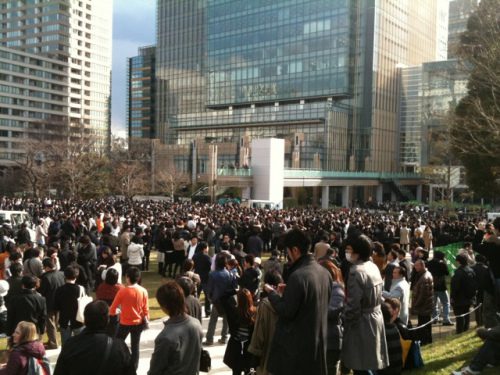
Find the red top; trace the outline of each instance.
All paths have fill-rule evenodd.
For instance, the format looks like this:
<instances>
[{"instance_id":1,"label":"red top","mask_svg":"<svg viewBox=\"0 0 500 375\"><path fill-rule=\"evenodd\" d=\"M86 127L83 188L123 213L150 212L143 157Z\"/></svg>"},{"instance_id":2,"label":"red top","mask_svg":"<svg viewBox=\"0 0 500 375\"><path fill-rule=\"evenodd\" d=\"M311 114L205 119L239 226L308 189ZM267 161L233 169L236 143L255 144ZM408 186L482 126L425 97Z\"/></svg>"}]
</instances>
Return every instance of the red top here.
<instances>
[{"instance_id":1,"label":"red top","mask_svg":"<svg viewBox=\"0 0 500 375\"><path fill-rule=\"evenodd\" d=\"M119 291L125 287L121 284L119 284L111 285L104 282L98 286L98 287L96 291L96 299L105 301L110 305L111 305L116 295Z\"/></svg>"}]
</instances>

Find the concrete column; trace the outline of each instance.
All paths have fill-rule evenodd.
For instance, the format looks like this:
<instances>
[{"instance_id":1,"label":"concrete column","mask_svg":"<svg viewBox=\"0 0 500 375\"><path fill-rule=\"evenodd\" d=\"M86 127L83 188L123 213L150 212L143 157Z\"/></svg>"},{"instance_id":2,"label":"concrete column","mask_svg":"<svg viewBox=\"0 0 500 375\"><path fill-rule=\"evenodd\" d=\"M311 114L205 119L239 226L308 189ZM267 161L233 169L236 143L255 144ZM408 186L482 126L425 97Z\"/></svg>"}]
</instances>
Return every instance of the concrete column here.
<instances>
[{"instance_id":1,"label":"concrete column","mask_svg":"<svg viewBox=\"0 0 500 375\"><path fill-rule=\"evenodd\" d=\"M350 205L350 187L348 186L343 186L342 189L342 207L349 207Z\"/></svg>"},{"instance_id":2,"label":"concrete column","mask_svg":"<svg viewBox=\"0 0 500 375\"><path fill-rule=\"evenodd\" d=\"M422 202L422 185L418 184L420 185L417 185L416 190L416 200L420 202Z\"/></svg>"},{"instance_id":3,"label":"concrete column","mask_svg":"<svg viewBox=\"0 0 500 375\"><path fill-rule=\"evenodd\" d=\"M328 209L329 205L329 186L323 186L322 189L322 199L321 203L322 209Z\"/></svg>"},{"instance_id":4,"label":"concrete column","mask_svg":"<svg viewBox=\"0 0 500 375\"><path fill-rule=\"evenodd\" d=\"M434 190L432 185L430 185L429 188L429 204L433 202L434 200L433 193L434 193L433 189Z\"/></svg>"},{"instance_id":5,"label":"concrete column","mask_svg":"<svg viewBox=\"0 0 500 375\"><path fill-rule=\"evenodd\" d=\"M382 203L383 201L383 184L381 184L376 187L376 199L377 203Z\"/></svg>"}]
</instances>

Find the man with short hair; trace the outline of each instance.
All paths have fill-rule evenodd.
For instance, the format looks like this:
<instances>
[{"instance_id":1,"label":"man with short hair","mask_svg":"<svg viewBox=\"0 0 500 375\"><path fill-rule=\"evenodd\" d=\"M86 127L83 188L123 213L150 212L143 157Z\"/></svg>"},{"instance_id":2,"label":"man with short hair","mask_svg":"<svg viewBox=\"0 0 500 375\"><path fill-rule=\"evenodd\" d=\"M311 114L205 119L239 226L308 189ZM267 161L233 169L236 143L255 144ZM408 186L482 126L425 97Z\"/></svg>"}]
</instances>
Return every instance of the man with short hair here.
<instances>
[{"instance_id":1,"label":"man with short hair","mask_svg":"<svg viewBox=\"0 0 500 375\"><path fill-rule=\"evenodd\" d=\"M121 310L120 317L120 321L116 337L125 341L128 335L131 334L131 349L132 361L136 370L138 366L139 356L139 347L141 334L143 330L147 328L149 318L148 291L138 284L141 276L141 272L137 267L131 266L126 270L126 287L121 289L117 294L110 308L110 315L114 316L117 315L117 309L119 306Z\"/></svg>"},{"instance_id":2,"label":"man with short hair","mask_svg":"<svg viewBox=\"0 0 500 375\"><path fill-rule=\"evenodd\" d=\"M43 297L35 290L37 281L35 277L27 275L22 277L22 289L21 293L9 301L7 319L6 334L11 337L17 325L21 321L27 321L35 324L39 335L43 335L45 328L45 321L47 316L47 312L45 298Z\"/></svg>"},{"instance_id":3,"label":"man with short hair","mask_svg":"<svg viewBox=\"0 0 500 375\"><path fill-rule=\"evenodd\" d=\"M427 267L433 277L434 291L434 307L433 318L436 318L439 314L438 304L440 300L443 310L443 325L448 326L454 325L453 324L450 319L450 300L446 283L446 277L450 274L446 263L444 259L445 255L442 251L434 251L433 259L428 262Z\"/></svg>"},{"instance_id":4,"label":"man with short hair","mask_svg":"<svg viewBox=\"0 0 500 375\"><path fill-rule=\"evenodd\" d=\"M278 316L275 333L272 341L267 370L275 375L301 375L305 374L318 375L323 375L327 373L326 353L328 308L332 287L332 281L328 271L317 263L312 255L308 254L310 243L309 239L300 229L293 229L285 234L284 245L291 263L288 273L286 288L281 296L272 286L265 284L264 288L272 305Z\"/></svg>"},{"instance_id":5,"label":"man with short hair","mask_svg":"<svg viewBox=\"0 0 500 375\"><path fill-rule=\"evenodd\" d=\"M54 375L85 375L89 374L124 375L134 375L136 374L128 347L122 340L111 338L107 335L105 330L109 320L109 309L107 305L104 301L97 300L90 303L84 309L85 328L82 333L69 339L62 349L57 361L54 371Z\"/></svg>"},{"instance_id":6,"label":"man with short hair","mask_svg":"<svg viewBox=\"0 0 500 375\"><path fill-rule=\"evenodd\" d=\"M199 251L193 255L194 268L194 272L200 276L201 283L200 284L201 290L203 290L205 297L204 308L206 317L210 316L211 312L211 303L208 296L208 280L212 262L211 258L208 254L209 248L207 242L200 242L198 246ZM202 292L198 291L198 296Z\"/></svg>"},{"instance_id":7,"label":"man with short hair","mask_svg":"<svg viewBox=\"0 0 500 375\"><path fill-rule=\"evenodd\" d=\"M54 306L55 294L57 289L65 283L64 273L56 270L52 258L45 258L42 262L45 271L41 279L39 291L42 296L45 297L47 308L47 316L46 325L48 340L47 349L57 349L58 345L57 338L57 312Z\"/></svg>"},{"instance_id":8,"label":"man with short hair","mask_svg":"<svg viewBox=\"0 0 500 375\"><path fill-rule=\"evenodd\" d=\"M61 335L61 344L63 347L68 339L72 336L79 334L83 329L83 323L76 320L76 317L78 309L78 299L81 293L82 287L76 283L79 273L79 267L70 265L64 270L65 284L56 289L54 300L54 308L59 314L59 323Z\"/></svg>"},{"instance_id":9,"label":"man with short hair","mask_svg":"<svg viewBox=\"0 0 500 375\"><path fill-rule=\"evenodd\" d=\"M415 262L414 268L418 279L412 287L412 304L411 313L418 316L418 326L424 325L430 321L434 306L434 296L433 279L431 274L427 269L425 263L421 258ZM427 324L422 330L422 335L421 344L424 345L432 343L432 324Z\"/></svg>"},{"instance_id":10,"label":"man with short hair","mask_svg":"<svg viewBox=\"0 0 500 375\"><path fill-rule=\"evenodd\" d=\"M402 267L396 266L393 270L392 284L391 285L390 291L383 291L381 295L385 298L396 298L400 301L401 305L399 317L404 324L407 325L409 318L409 307L410 287L409 283L405 280L405 271Z\"/></svg>"}]
</instances>

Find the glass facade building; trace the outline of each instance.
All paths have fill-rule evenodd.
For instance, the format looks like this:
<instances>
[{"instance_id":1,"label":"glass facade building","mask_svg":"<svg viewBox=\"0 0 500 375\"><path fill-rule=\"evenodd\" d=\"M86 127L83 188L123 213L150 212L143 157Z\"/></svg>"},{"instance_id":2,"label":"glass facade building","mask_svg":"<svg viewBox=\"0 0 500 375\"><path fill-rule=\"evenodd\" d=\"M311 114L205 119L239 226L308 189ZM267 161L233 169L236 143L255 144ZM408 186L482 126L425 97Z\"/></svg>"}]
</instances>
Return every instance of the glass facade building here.
<instances>
[{"instance_id":1,"label":"glass facade building","mask_svg":"<svg viewBox=\"0 0 500 375\"><path fill-rule=\"evenodd\" d=\"M94 139L97 147L106 148L110 141L111 49L112 33L112 0L5 0L0 2L0 46L35 54L69 64L66 74L67 87L66 92L60 94L69 96L68 111L69 124L68 132L77 135L83 134Z\"/></svg>"},{"instance_id":2,"label":"glass facade building","mask_svg":"<svg viewBox=\"0 0 500 375\"><path fill-rule=\"evenodd\" d=\"M449 15L448 38L448 57L452 58L456 57L456 49L460 39L460 34L466 30L469 16L476 10L479 0L452 0L449 4Z\"/></svg>"},{"instance_id":3,"label":"glass facade building","mask_svg":"<svg viewBox=\"0 0 500 375\"><path fill-rule=\"evenodd\" d=\"M467 86L468 76L456 59L442 61L430 62L417 66L400 69L401 80L400 123L401 130L400 151L403 170L409 171L417 170L422 166L436 164L437 160L435 153L444 146L437 144L447 140L442 138L446 134L447 122L447 116L467 93Z\"/></svg>"},{"instance_id":4,"label":"glass facade building","mask_svg":"<svg viewBox=\"0 0 500 375\"><path fill-rule=\"evenodd\" d=\"M285 167L348 171L399 171L399 132L398 125L399 86L397 64L414 65L439 58L438 36L443 17L438 16L439 0L421 2L360 0L253 0L158 0L156 67L158 97L156 115L159 138L165 143L181 147L213 143L228 145L218 151L218 163L247 165L251 138L276 137L285 139ZM191 154L175 154L177 168L188 171L194 163ZM196 163L205 156L198 151Z\"/></svg>"},{"instance_id":5,"label":"glass facade building","mask_svg":"<svg viewBox=\"0 0 500 375\"><path fill-rule=\"evenodd\" d=\"M129 140L140 138L145 138L147 139L156 138L155 115L155 104L156 86L155 82L156 78L155 71L155 46L141 47L138 55L128 59L127 70L127 119L129 135Z\"/></svg>"}]
</instances>

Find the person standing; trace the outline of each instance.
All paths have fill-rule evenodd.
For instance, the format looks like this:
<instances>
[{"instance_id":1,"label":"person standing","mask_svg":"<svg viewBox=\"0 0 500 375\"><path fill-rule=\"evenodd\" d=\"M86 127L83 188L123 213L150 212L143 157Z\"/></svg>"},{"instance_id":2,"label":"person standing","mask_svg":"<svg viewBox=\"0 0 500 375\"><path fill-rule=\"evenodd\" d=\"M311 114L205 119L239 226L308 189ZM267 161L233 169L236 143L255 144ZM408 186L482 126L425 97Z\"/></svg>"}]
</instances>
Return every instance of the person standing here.
<instances>
[{"instance_id":1,"label":"person standing","mask_svg":"<svg viewBox=\"0 0 500 375\"><path fill-rule=\"evenodd\" d=\"M107 305L104 301L93 301L85 307L84 314L85 328L82 333L69 339L62 349L57 361L54 371L54 375L82 375L93 374L97 375L101 374L112 375L135 375L136 372L131 359L130 351L122 340L112 338L107 335L105 331L109 318L109 309Z\"/></svg>"},{"instance_id":2,"label":"person standing","mask_svg":"<svg viewBox=\"0 0 500 375\"><path fill-rule=\"evenodd\" d=\"M156 298L161 308L170 318L164 324L164 328L155 339L154 350L151 357L148 375L178 374L191 375L197 375L199 372L199 367L201 352L201 344L203 333L200 322L196 319L186 314L184 294L178 283L169 279L166 283L159 287L156 293Z\"/></svg>"},{"instance_id":3,"label":"person standing","mask_svg":"<svg viewBox=\"0 0 500 375\"><path fill-rule=\"evenodd\" d=\"M378 267L369 260L373 246L371 241L365 234L347 240L346 260L353 264L349 271L346 291L347 298L344 313L344 336L341 357L343 364L348 368L352 368L355 374L366 374L373 370L385 369L389 364L389 358L385 334L384 320L381 310L383 283Z\"/></svg>"},{"instance_id":4,"label":"person standing","mask_svg":"<svg viewBox=\"0 0 500 375\"><path fill-rule=\"evenodd\" d=\"M431 274L427 269L423 259L419 259L414 263L414 268L417 280L412 288L412 305L411 312L415 315L417 315L418 321L418 326L426 324L426 326L422 328L422 335L421 344L424 345L432 343L432 324L427 324L430 322L432 313L434 309L434 294L433 279Z\"/></svg>"},{"instance_id":5,"label":"person standing","mask_svg":"<svg viewBox=\"0 0 500 375\"><path fill-rule=\"evenodd\" d=\"M126 270L126 287L120 290L117 294L111 306L110 311L110 316L116 316L118 306L121 310L119 325L116 337L125 341L128 335L131 334L131 348L132 360L136 370L138 366L140 338L143 330L147 327L149 319L149 314L148 295L147 290L138 284L141 274L140 270L136 267L131 266Z\"/></svg>"},{"instance_id":6,"label":"person standing","mask_svg":"<svg viewBox=\"0 0 500 375\"><path fill-rule=\"evenodd\" d=\"M54 305L56 290L65 283L64 273L56 270L52 258L45 258L42 262L45 271L41 278L39 291L42 296L45 297L47 309L47 314L46 327L48 339L47 349L57 349L58 345L57 336L57 325L58 315Z\"/></svg>"},{"instance_id":7,"label":"person standing","mask_svg":"<svg viewBox=\"0 0 500 375\"><path fill-rule=\"evenodd\" d=\"M83 323L76 320L76 317L78 309L78 299L81 293L81 286L75 283L79 273L79 268L76 266L69 266L64 270L65 284L61 286L56 290L54 298L54 308L59 314L59 323L61 334L61 344L64 347L66 341L73 335L79 334L83 328Z\"/></svg>"},{"instance_id":8,"label":"person standing","mask_svg":"<svg viewBox=\"0 0 500 375\"><path fill-rule=\"evenodd\" d=\"M44 335L47 313L45 298L43 297L35 290L37 281L35 277L26 275L22 279L22 289L21 294L17 295L9 302L8 307L6 333L8 336L12 336L16 327L19 322L24 321L35 323L39 336Z\"/></svg>"},{"instance_id":9,"label":"person standing","mask_svg":"<svg viewBox=\"0 0 500 375\"><path fill-rule=\"evenodd\" d=\"M383 291L382 295L384 298L397 298L401 304L399 317L404 324L407 326L409 318L409 309L410 287L409 283L406 281L404 273L405 273L404 269L398 266L393 269L393 275L392 284L389 292Z\"/></svg>"},{"instance_id":10,"label":"person standing","mask_svg":"<svg viewBox=\"0 0 500 375\"><path fill-rule=\"evenodd\" d=\"M327 374L327 365L326 358L327 344L328 309L332 287L332 281L328 271L318 264L312 255L308 253L311 243L309 238L300 229L292 229L284 235L283 243L290 259L290 264L286 286L282 284L280 290L284 289L282 296L270 284L265 284L264 288L272 305L278 316L275 332L271 346L267 370L275 375L300 375L304 374L323 375Z\"/></svg>"},{"instance_id":11,"label":"person standing","mask_svg":"<svg viewBox=\"0 0 500 375\"><path fill-rule=\"evenodd\" d=\"M29 358L33 357L38 360L42 360L45 355L45 349L42 343L38 339L37 328L32 322L20 321L17 325L13 333L12 339L13 343L13 348L9 356L7 364L3 367L0 368L0 374L10 375L13 374L28 374Z\"/></svg>"},{"instance_id":12,"label":"person standing","mask_svg":"<svg viewBox=\"0 0 500 375\"><path fill-rule=\"evenodd\" d=\"M211 268L212 261L208 253L209 248L207 242L200 242L198 246L199 251L195 253L192 259L194 263L194 272L200 276L200 287L202 288L198 292L198 297L201 293L201 290L204 292L204 308L206 317L210 316L211 310L211 304L210 300L208 296L208 285L209 275Z\"/></svg>"},{"instance_id":13,"label":"person standing","mask_svg":"<svg viewBox=\"0 0 500 375\"><path fill-rule=\"evenodd\" d=\"M204 345L208 346L213 345L213 338L219 315L223 317L223 324L219 344L225 344L228 330L227 320L224 313L223 306L223 301L235 295L237 287L237 278L234 273L230 272L227 267L228 254L223 252L216 255L215 264L215 270L211 272L210 271L207 289L209 298L213 305L207 330Z\"/></svg>"},{"instance_id":14,"label":"person standing","mask_svg":"<svg viewBox=\"0 0 500 375\"><path fill-rule=\"evenodd\" d=\"M477 284L474 272L468 265L468 259L466 255L462 254L458 254L456 257L456 261L458 266L451 280L451 301L456 318L456 333L458 334L467 331L469 328L470 318L469 311L472 304L474 303L477 291Z\"/></svg>"},{"instance_id":15,"label":"person standing","mask_svg":"<svg viewBox=\"0 0 500 375\"><path fill-rule=\"evenodd\" d=\"M410 236L410 232L407 226L407 222L403 222L401 227L399 230L399 239L400 245L403 250L407 251L409 250Z\"/></svg>"},{"instance_id":16,"label":"person standing","mask_svg":"<svg viewBox=\"0 0 500 375\"><path fill-rule=\"evenodd\" d=\"M447 289L446 282L446 278L449 274L448 268L444 259L445 254L440 251L435 251L433 258L428 262L427 267L433 277L434 291L434 307L433 318L436 318L439 314L438 305L440 301L443 309L443 325L450 326L454 324L450 320L450 300Z\"/></svg>"}]
</instances>

